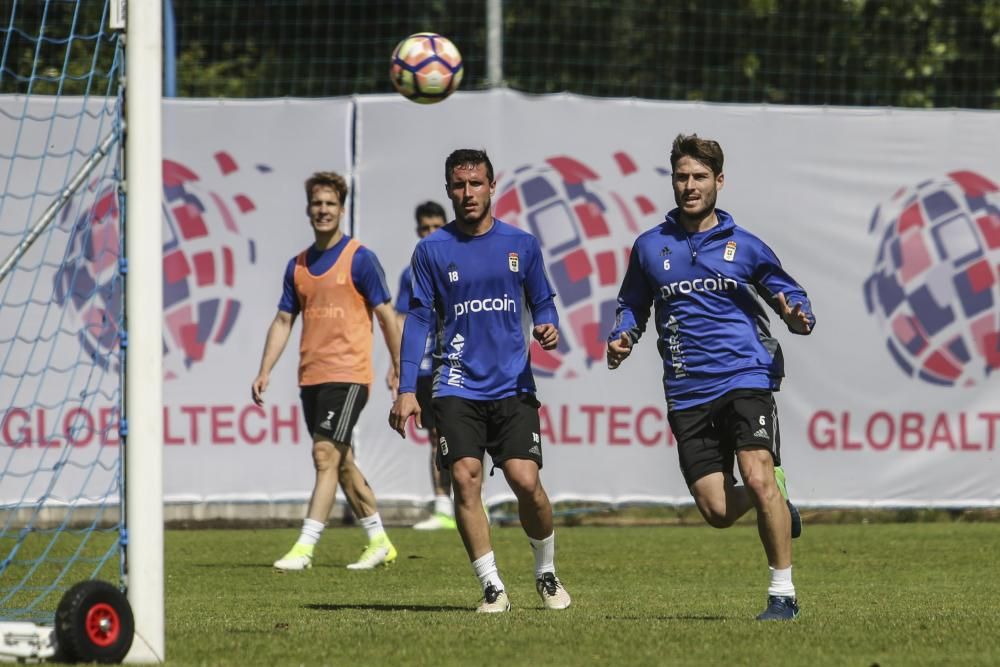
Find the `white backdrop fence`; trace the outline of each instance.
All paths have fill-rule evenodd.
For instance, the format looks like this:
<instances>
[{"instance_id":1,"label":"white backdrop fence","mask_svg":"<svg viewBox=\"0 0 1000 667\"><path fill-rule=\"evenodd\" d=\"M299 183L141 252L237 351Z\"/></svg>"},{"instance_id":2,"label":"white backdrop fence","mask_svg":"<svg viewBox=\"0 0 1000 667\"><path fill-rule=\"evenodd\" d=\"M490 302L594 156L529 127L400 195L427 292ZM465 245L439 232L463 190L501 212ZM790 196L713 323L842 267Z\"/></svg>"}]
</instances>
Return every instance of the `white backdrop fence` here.
<instances>
[{"instance_id":1,"label":"white backdrop fence","mask_svg":"<svg viewBox=\"0 0 1000 667\"><path fill-rule=\"evenodd\" d=\"M783 458L794 497L804 507L999 507L1000 377L1000 282L1000 124L996 112L721 105L594 99L564 95L538 97L494 90L457 94L444 103L423 108L391 95L319 100L164 101L164 179L173 194L164 204L165 281L178 280L178 252L189 260L186 292L165 299L164 490L167 503L304 501L312 485L310 449L295 384L298 331L275 369L265 408L254 407L249 396L267 328L277 308L285 262L311 242L302 183L315 170L336 170L351 176L350 224L354 234L380 257L393 292L415 242L413 208L428 198L446 205L443 160L455 148L486 148L498 172L496 212L539 236L557 292L565 344L558 355L536 359L544 445L543 481L553 501L688 503L669 430L652 330L621 369L610 373L602 361L603 342L628 249L638 232L657 224L672 205L668 151L675 134L694 132L720 141L726 153L726 181L718 204L769 244L812 298L819 325L810 337L792 336L776 323L788 374L778 398ZM357 457L381 501L426 501L431 499L426 438L414 431L403 441L386 425L391 396L383 384L388 359L376 326L376 382L357 430ZM2 405L0 455L25 467L51 447L114 447L113 406L99 406L63 428L57 409ZM206 336L199 308L212 301L227 308L226 325ZM499 473L486 484L489 503L512 499ZM189 233L193 204L207 233ZM25 489L0 489L1 501L23 498ZM196 258L207 254L219 258L209 273Z\"/></svg>"}]
</instances>

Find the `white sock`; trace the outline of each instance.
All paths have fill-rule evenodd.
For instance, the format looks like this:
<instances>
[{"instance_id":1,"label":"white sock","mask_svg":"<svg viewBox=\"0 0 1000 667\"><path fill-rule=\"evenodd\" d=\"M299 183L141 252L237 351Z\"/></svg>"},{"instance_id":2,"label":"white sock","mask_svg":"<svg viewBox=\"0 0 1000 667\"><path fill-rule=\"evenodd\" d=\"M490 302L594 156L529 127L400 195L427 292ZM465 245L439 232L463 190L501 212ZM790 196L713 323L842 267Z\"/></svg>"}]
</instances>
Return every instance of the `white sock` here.
<instances>
[{"instance_id":1,"label":"white sock","mask_svg":"<svg viewBox=\"0 0 1000 667\"><path fill-rule=\"evenodd\" d=\"M437 495L434 500L434 513L439 514L446 515L450 517L454 517L454 509L451 497L447 495Z\"/></svg>"},{"instance_id":2,"label":"white sock","mask_svg":"<svg viewBox=\"0 0 1000 667\"><path fill-rule=\"evenodd\" d=\"M494 552L491 551L471 563L483 589L484 589L490 584L494 585L498 590L503 590L504 586L499 575L495 559Z\"/></svg>"},{"instance_id":3,"label":"white sock","mask_svg":"<svg viewBox=\"0 0 1000 667\"><path fill-rule=\"evenodd\" d=\"M368 517L361 518L360 522L367 534L370 543L378 538L385 535L385 532L379 512L377 512Z\"/></svg>"},{"instance_id":4,"label":"white sock","mask_svg":"<svg viewBox=\"0 0 1000 667\"><path fill-rule=\"evenodd\" d=\"M547 572L555 573L554 558L555 546L554 533L542 540L537 540L529 537L529 541L533 550L535 559L535 578L537 579Z\"/></svg>"},{"instance_id":5,"label":"white sock","mask_svg":"<svg viewBox=\"0 0 1000 667\"><path fill-rule=\"evenodd\" d=\"M303 522L303 524L297 544L314 545L318 542L325 527L325 523L306 518Z\"/></svg>"},{"instance_id":6,"label":"white sock","mask_svg":"<svg viewBox=\"0 0 1000 667\"><path fill-rule=\"evenodd\" d=\"M781 569L777 569L769 566L770 576L770 584L768 588L768 596L795 597L795 589L792 580L792 567Z\"/></svg>"}]
</instances>

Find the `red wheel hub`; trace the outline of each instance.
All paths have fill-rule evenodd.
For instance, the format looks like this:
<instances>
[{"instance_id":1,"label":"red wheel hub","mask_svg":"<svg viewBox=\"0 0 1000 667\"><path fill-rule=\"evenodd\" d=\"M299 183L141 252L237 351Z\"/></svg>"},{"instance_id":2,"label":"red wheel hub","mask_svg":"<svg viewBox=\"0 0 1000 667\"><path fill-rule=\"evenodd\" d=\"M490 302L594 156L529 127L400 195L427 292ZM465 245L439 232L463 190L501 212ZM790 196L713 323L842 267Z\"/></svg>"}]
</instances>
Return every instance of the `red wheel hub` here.
<instances>
[{"instance_id":1,"label":"red wheel hub","mask_svg":"<svg viewBox=\"0 0 1000 667\"><path fill-rule=\"evenodd\" d=\"M112 645L118 638L120 632L121 624L118 612L110 605L106 603L99 603L92 606L87 612L85 622L85 628L88 639L96 646L105 647Z\"/></svg>"}]
</instances>

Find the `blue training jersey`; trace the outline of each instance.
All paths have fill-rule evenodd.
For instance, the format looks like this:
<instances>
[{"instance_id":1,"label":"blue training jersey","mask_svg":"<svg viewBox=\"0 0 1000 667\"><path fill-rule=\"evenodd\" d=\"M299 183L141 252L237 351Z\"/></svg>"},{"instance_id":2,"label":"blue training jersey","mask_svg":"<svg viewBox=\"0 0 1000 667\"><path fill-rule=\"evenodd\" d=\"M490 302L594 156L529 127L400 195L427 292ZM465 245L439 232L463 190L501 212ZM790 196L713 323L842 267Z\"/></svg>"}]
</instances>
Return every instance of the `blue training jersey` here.
<instances>
[{"instance_id":1,"label":"blue training jersey","mask_svg":"<svg viewBox=\"0 0 1000 667\"><path fill-rule=\"evenodd\" d=\"M530 325L559 324L553 299L554 292L545 273L539 244L536 237L494 218L493 228L481 236L468 236L459 231L454 221L418 242L411 261L413 292L403 334L400 392L414 392L420 357L428 330L433 324L439 335L435 356L434 397L455 396L476 400L494 400L535 390L529 355Z\"/></svg>"},{"instance_id":2,"label":"blue training jersey","mask_svg":"<svg viewBox=\"0 0 1000 667\"><path fill-rule=\"evenodd\" d=\"M382 266L374 253L362 245L357 250L351 262L351 276L356 289L372 308L391 301L391 296ZM311 244L307 250L306 263L309 273L319 277L333 266L350 240L349 236L345 235L332 248L322 251ZM294 272L297 256L290 259L286 266L283 283L283 291L278 307L281 311L297 315L301 309L294 283Z\"/></svg>"},{"instance_id":3,"label":"blue training jersey","mask_svg":"<svg viewBox=\"0 0 1000 667\"><path fill-rule=\"evenodd\" d=\"M407 315L412 294L412 268L408 265L402 272L394 308L400 315ZM435 331L431 330L428 335L425 343L424 352L417 372L420 377L426 377L431 375L433 371L433 354L436 344Z\"/></svg>"},{"instance_id":4,"label":"blue training jersey","mask_svg":"<svg viewBox=\"0 0 1000 667\"><path fill-rule=\"evenodd\" d=\"M690 234L677 222L677 209L668 213L664 222L640 235L634 243L619 295L616 324L608 339L610 343L624 332L636 343L644 331L652 305L654 309L658 349L662 357L664 389L669 409L683 409L707 402L734 389L751 388L777 390L784 375L782 354L777 340L771 337L768 318L761 299L779 313L775 295L783 292L789 305L801 303L813 327L815 323L807 293L782 267L774 252L756 236L735 224L731 215L716 208L719 224L709 230Z\"/></svg>"}]
</instances>

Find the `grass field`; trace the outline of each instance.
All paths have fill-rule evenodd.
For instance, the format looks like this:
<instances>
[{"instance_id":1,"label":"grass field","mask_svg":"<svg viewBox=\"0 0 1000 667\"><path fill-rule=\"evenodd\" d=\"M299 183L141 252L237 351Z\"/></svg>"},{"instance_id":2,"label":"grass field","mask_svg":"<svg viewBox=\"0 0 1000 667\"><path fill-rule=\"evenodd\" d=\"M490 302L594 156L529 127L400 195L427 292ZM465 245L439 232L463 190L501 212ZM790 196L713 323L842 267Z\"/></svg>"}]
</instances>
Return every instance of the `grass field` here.
<instances>
[{"instance_id":1,"label":"grass field","mask_svg":"<svg viewBox=\"0 0 1000 667\"><path fill-rule=\"evenodd\" d=\"M394 567L372 572L350 572L343 566L355 558L364 541L360 528L328 529L311 572L276 574L268 565L294 541L296 530L169 530L166 537L167 649L168 665L763 665L1000 665L1000 523L951 523L811 525L795 544L795 579L803 614L793 623L757 623L752 617L764 607L767 572L754 527L743 525L723 531L703 527L566 527L557 531L559 573L573 597L573 607L563 612L543 612L533 586L532 555L520 528L493 528L495 550L513 605L511 613L487 617L472 613L481 595L456 533L423 533L400 527L389 531L401 555Z\"/></svg>"}]
</instances>

